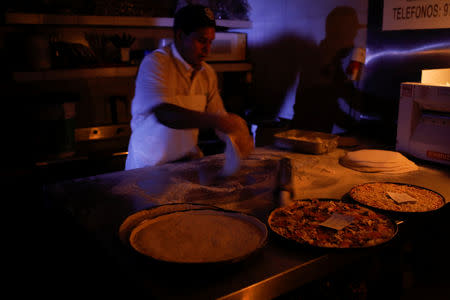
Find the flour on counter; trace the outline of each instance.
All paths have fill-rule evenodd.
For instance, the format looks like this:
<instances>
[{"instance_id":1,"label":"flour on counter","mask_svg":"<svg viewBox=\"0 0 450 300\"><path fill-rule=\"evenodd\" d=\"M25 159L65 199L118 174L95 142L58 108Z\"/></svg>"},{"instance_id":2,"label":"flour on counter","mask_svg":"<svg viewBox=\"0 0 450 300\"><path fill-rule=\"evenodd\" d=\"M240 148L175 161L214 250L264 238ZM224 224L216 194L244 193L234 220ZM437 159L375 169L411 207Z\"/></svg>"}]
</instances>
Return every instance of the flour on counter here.
<instances>
[{"instance_id":1,"label":"flour on counter","mask_svg":"<svg viewBox=\"0 0 450 300\"><path fill-rule=\"evenodd\" d=\"M230 203L244 201L265 192L269 192L275 189L279 165L277 157L266 155L253 154L241 161L241 165L238 171L232 175L227 177L219 176L226 159L221 155L205 157L200 160L177 164L168 164L163 167L143 169L136 171L136 176L129 176L118 186L114 187L114 193L121 194L138 199L136 209L148 207L150 203L154 205L189 202L224 206Z\"/></svg>"},{"instance_id":2,"label":"flour on counter","mask_svg":"<svg viewBox=\"0 0 450 300\"><path fill-rule=\"evenodd\" d=\"M356 171L346 168L339 164L339 157L342 156L342 150L338 149L333 152L327 154L326 156L322 155L320 157L312 156L299 155L291 157L293 168L293 181L294 199L321 198L325 198L340 199L353 186L355 181L364 180L364 178L355 176Z\"/></svg>"}]
</instances>

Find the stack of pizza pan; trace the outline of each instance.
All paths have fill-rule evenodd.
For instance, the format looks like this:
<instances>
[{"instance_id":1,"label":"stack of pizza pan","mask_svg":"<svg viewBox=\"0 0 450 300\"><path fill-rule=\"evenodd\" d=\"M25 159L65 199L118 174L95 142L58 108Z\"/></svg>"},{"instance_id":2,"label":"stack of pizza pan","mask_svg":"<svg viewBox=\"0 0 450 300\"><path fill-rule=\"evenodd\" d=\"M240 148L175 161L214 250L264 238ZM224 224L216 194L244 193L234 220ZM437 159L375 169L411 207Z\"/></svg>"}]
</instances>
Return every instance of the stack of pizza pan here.
<instances>
[{"instance_id":1,"label":"stack of pizza pan","mask_svg":"<svg viewBox=\"0 0 450 300\"><path fill-rule=\"evenodd\" d=\"M362 149L364 150L359 150L348 152L339 160L340 164L348 168L362 172L379 173L381 172L386 173L403 173L418 170L417 165L400 153L395 151L368 149Z\"/></svg>"}]
</instances>

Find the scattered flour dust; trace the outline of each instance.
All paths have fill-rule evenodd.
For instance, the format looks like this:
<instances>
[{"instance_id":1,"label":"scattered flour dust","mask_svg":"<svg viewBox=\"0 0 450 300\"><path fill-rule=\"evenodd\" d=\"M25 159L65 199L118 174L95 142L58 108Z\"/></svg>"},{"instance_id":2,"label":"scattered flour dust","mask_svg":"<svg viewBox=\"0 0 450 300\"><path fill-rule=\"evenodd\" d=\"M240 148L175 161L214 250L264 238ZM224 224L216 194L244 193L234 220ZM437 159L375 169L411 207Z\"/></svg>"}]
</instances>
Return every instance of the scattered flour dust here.
<instances>
[{"instance_id":1,"label":"scattered flour dust","mask_svg":"<svg viewBox=\"0 0 450 300\"><path fill-rule=\"evenodd\" d=\"M278 169L278 160L275 156L254 154L243 160L240 165L239 171L228 177L221 176L225 160L224 156L216 156L206 157L200 161L194 161L184 164L168 164L163 167L151 169L145 168L127 173L127 178L123 178L121 183L113 187L113 193L125 195L135 199L136 207L145 207L150 204L155 205L184 202L214 203L221 204L239 200L242 194L246 197L275 188Z\"/></svg>"},{"instance_id":2,"label":"scattered flour dust","mask_svg":"<svg viewBox=\"0 0 450 300\"><path fill-rule=\"evenodd\" d=\"M200 202L207 202L224 204L241 199L241 195L255 195L262 191L266 192L275 188L278 173L279 160L283 157L291 158L292 169L293 199L320 198L341 199L355 185L371 181L398 181L402 175L361 172L345 167L339 163L339 158L345 154L345 150L339 149L325 155L308 155L283 151L260 149L242 161L239 173L224 180L216 178L211 179L208 172L218 172L223 166L225 159L224 155L206 157L199 162L193 162L188 164L168 165L162 168L158 168L158 172L150 172L146 168L126 173L127 177L119 184L113 188L115 193L135 198L135 202L140 206L146 204L162 204L178 202L184 202L196 199ZM203 167L206 173L201 173Z\"/></svg>"},{"instance_id":3,"label":"scattered flour dust","mask_svg":"<svg viewBox=\"0 0 450 300\"><path fill-rule=\"evenodd\" d=\"M355 180L360 180L364 182L364 176L359 179L358 175L360 173L344 167L338 163L338 159L335 154L328 157L321 157L321 159L314 157L306 159L302 158L300 159L292 158L293 174L292 178L293 188L293 199L321 198L340 199L355 184Z\"/></svg>"}]
</instances>

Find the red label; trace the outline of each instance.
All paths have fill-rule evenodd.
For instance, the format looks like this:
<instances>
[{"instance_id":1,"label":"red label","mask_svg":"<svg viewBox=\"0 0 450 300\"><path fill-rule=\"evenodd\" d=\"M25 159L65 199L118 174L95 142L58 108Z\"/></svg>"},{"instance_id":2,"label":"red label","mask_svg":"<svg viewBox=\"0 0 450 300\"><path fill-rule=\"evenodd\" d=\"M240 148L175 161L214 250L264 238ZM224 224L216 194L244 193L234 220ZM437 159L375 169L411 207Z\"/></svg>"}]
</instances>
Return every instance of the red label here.
<instances>
[{"instance_id":1,"label":"red label","mask_svg":"<svg viewBox=\"0 0 450 300\"><path fill-rule=\"evenodd\" d=\"M432 151L427 151L427 157L434 159L449 161L450 161L450 153L444 153Z\"/></svg>"},{"instance_id":2,"label":"red label","mask_svg":"<svg viewBox=\"0 0 450 300\"><path fill-rule=\"evenodd\" d=\"M401 90L401 96L406 97L412 97L413 93L413 86L411 85L402 85Z\"/></svg>"},{"instance_id":3,"label":"red label","mask_svg":"<svg viewBox=\"0 0 450 300\"><path fill-rule=\"evenodd\" d=\"M450 96L450 88L444 87L440 88L439 88L437 92L438 95L441 96Z\"/></svg>"}]
</instances>

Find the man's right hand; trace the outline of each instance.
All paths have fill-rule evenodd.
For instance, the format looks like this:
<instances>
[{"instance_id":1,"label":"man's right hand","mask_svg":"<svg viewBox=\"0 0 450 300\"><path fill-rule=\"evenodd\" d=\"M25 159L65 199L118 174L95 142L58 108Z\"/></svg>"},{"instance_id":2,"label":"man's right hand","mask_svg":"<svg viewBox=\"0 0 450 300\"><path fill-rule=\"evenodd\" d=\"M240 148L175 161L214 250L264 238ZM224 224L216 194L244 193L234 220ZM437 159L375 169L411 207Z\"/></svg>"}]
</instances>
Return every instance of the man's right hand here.
<instances>
[{"instance_id":1,"label":"man's right hand","mask_svg":"<svg viewBox=\"0 0 450 300\"><path fill-rule=\"evenodd\" d=\"M228 113L225 115L221 115L218 119L218 123L217 130L227 134L234 137L234 140L241 154L241 157L247 157L254 149L254 144L252 136L250 134L246 121L238 115L232 113Z\"/></svg>"}]
</instances>

